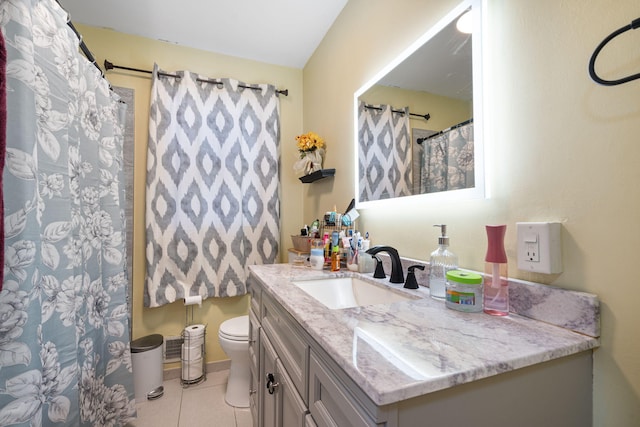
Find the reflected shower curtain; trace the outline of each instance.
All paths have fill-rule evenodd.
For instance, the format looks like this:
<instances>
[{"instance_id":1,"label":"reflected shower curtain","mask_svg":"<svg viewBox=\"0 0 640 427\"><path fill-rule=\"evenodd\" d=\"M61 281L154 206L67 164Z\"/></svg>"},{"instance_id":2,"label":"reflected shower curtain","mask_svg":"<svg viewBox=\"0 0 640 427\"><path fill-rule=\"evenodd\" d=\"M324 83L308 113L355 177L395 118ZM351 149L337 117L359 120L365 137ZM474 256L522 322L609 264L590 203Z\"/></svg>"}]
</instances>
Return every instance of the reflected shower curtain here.
<instances>
[{"instance_id":1,"label":"reflected shower curtain","mask_svg":"<svg viewBox=\"0 0 640 427\"><path fill-rule=\"evenodd\" d=\"M424 148L421 187L422 193L428 193L461 189L471 188L475 185L473 129L473 123L469 123L423 141Z\"/></svg>"},{"instance_id":2,"label":"reflected shower curtain","mask_svg":"<svg viewBox=\"0 0 640 427\"><path fill-rule=\"evenodd\" d=\"M408 107L401 109L402 113L392 111L392 107L388 105L377 105L373 108L367 108L364 102L360 102L358 115L359 167L359 200L363 201L384 199L412 195L412 157Z\"/></svg>"},{"instance_id":3,"label":"reflected shower curtain","mask_svg":"<svg viewBox=\"0 0 640 427\"><path fill-rule=\"evenodd\" d=\"M219 84L198 81L198 75L188 72L177 72L182 78L158 77L156 65L152 87L147 174L147 276L144 305L152 307L163 305L188 296L225 297L245 294L248 265L277 262L279 254L279 102L275 88L270 85L255 85L251 88L233 79L221 79Z\"/></svg>"},{"instance_id":4,"label":"reflected shower curtain","mask_svg":"<svg viewBox=\"0 0 640 427\"><path fill-rule=\"evenodd\" d=\"M119 426L136 415L129 343L129 315L124 265L123 222L121 203L122 136L121 115L117 100L98 70L78 52L78 39L67 25L67 15L54 0L15 0L0 2L1 25L7 51L6 81L8 106L6 161L3 177L5 213L4 285L0 297L0 426Z\"/></svg>"}]
</instances>

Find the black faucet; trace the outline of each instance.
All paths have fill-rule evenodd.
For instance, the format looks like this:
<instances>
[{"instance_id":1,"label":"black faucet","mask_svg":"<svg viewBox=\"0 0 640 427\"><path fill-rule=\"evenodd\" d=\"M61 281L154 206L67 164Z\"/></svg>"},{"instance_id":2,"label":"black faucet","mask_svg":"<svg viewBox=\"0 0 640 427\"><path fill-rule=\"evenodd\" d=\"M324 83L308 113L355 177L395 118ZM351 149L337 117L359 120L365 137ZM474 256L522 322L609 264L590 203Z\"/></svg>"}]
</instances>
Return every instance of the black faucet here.
<instances>
[{"instance_id":1,"label":"black faucet","mask_svg":"<svg viewBox=\"0 0 640 427\"><path fill-rule=\"evenodd\" d=\"M398 252L395 248L388 246L381 245L377 245L370 248L365 252L371 255L375 255L380 252L384 252L388 253L391 259L391 272L390 283L404 283L404 276L401 261Z\"/></svg>"},{"instance_id":2,"label":"black faucet","mask_svg":"<svg viewBox=\"0 0 640 427\"><path fill-rule=\"evenodd\" d=\"M413 265L408 268L408 272L406 281L404 287L404 288L413 289L419 289L419 286L416 279L414 270L417 268L418 269L423 270L426 268L422 265Z\"/></svg>"}]
</instances>

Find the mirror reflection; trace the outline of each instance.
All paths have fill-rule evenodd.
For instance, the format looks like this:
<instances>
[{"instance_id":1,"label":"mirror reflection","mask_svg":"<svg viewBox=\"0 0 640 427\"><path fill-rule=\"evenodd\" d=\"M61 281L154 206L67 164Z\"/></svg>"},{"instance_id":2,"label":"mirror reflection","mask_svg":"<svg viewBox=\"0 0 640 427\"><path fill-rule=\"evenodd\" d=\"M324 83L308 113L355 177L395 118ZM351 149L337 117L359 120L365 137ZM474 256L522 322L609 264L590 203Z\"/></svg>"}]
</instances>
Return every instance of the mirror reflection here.
<instances>
[{"instance_id":1,"label":"mirror reflection","mask_svg":"<svg viewBox=\"0 0 640 427\"><path fill-rule=\"evenodd\" d=\"M482 187L481 143L477 130L478 97L474 95L474 67L474 46L478 45L474 39L472 28L479 28L479 20L471 16L471 11L479 16L479 6L466 1L445 17L392 65L383 70L376 79L356 92L357 166L358 170L357 185L358 203L420 194L453 193ZM475 25L465 26L465 20ZM479 35L475 29L477 40Z\"/></svg>"}]
</instances>

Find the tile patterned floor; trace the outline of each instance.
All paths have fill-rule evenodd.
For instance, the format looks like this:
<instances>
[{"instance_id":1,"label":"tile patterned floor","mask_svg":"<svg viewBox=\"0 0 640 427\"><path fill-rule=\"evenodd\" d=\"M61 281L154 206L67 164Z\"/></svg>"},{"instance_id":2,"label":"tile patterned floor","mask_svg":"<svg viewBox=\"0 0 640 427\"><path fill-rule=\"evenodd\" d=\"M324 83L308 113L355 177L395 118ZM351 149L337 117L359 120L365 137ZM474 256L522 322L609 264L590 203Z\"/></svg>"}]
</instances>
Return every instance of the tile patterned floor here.
<instances>
[{"instance_id":1,"label":"tile patterned floor","mask_svg":"<svg viewBox=\"0 0 640 427\"><path fill-rule=\"evenodd\" d=\"M200 384L184 388L180 385L180 379L164 380L164 395L157 400L144 402L136 404L138 418L125 427L212 427L253 427L249 408L235 408L228 405L224 400L228 371L218 371L207 374L207 380Z\"/></svg>"}]
</instances>

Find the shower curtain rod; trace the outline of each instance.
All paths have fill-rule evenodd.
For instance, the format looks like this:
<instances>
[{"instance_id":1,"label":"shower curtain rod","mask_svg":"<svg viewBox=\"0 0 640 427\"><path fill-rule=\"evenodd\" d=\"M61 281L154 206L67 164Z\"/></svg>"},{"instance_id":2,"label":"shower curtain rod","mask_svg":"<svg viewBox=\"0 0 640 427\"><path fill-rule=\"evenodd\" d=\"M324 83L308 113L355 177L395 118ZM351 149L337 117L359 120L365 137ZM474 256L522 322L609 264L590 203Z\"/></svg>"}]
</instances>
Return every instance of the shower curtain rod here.
<instances>
[{"instance_id":1,"label":"shower curtain rod","mask_svg":"<svg viewBox=\"0 0 640 427\"><path fill-rule=\"evenodd\" d=\"M77 30L73 24L70 19L70 15L63 7L58 0L56 2L65 13L67 13L67 24L72 30L78 39L79 41L79 46L81 50L85 56L100 72L104 79L105 75L103 71L97 63L95 58L90 51L83 40L82 36ZM110 89L111 87L110 83L109 85Z\"/></svg>"},{"instance_id":2,"label":"shower curtain rod","mask_svg":"<svg viewBox=\"0 0 640 427\"><path fill-rule=\"evenodd\" d=\"M423 118L428 121L430 118L430 114L428 113L423 115L414 113L408 113L412 116L420 117ZM369 109L382 110L382 108L380 107L376 107L372 105L365 104L365 108ZM402 110L396 110L392 109L391 111L394 113L402 114L406 113Z\"/></svg>"},{"instance_id":3,"label":"shower curtain rod","mask_svg":"<svg viewBox=\"0 0 640 427\"><path fill-rule=\"evenodd\" d=\"M119 69L150 74L153 74L153 71L123 66L115 65L106 59L105 58L104 63L105 70ZM205 79L197 78L198 82L214 84L218 85L222 85L224 83L222 81L213 79ZM158 71L158 75L161 76L176 78L180 78L180 76L176 74L167 73ZM251 86L244 85L240 84L239 87L247 89L257 90L261 90L260 88ZM288 89L281 90L276 90L276 92L285 96L288 96Z\"/></svg>"},{"instance_id":4,"label":"shower curtain rod","mask_svg":"<svg viewBox=\"0 0 640 427\"><path fill-rule=\"evenodd\" d=\"M415 141L419 144L421 144L425 141L438 136L455 129L471 123L473 122L473 118L470 119L462 122L445 129L434 134L423 138L419 138Z\"/></svg>"}]
</instances>

